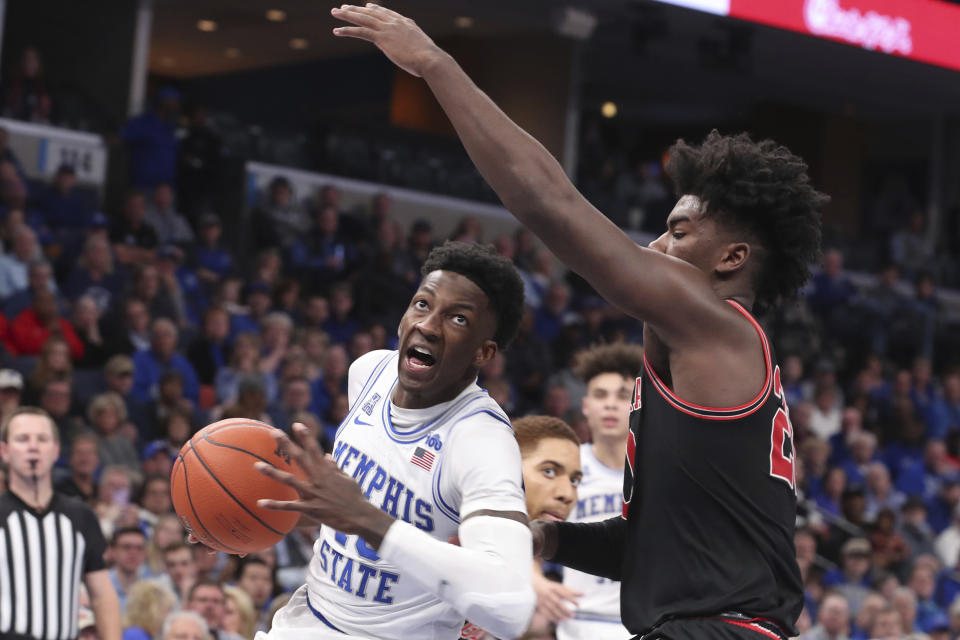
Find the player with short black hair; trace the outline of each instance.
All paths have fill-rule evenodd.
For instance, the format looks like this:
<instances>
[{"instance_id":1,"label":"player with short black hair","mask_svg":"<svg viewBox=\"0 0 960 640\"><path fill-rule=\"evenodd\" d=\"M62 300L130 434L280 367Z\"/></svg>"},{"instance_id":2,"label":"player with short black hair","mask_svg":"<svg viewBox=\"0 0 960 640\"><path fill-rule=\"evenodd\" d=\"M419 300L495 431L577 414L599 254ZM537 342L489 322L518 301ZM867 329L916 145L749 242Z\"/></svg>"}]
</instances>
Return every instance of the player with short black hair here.
<instances>
[{"instance_id":1,"label":"player with short black hair","mask_svg":"<svg viewBox=\"0 0 960 640\"><path fill-rule=\"evenodd\" d=\"M256 465L261 472L296 488L301 499L288 502L261 500L260 507L301 511L323 524L304 584L274 617L269 638L281 640L357 637L396 640L415 638L456 638L467 618L499 637L518 637L527 629L536 603L531 581L532 547L522 487L521 454L506 414L477 383L478 373L514 336L523 302L523 285L513 265L486 247L451 242L434 249L426 259L423 278L399 323L397 351L375 350L361 356L350 366L348 381L349 412L339 427L331 456L326 458L302 424L293 425L302 450L284 436L280 443L308 474L306 483L269 466ZM455 535L461 546L447 543Z\"/></svg>"},{"instance_id":2,"label":"player with short black hair","mask_svg":"<svg viewBox=\"0 0 960 640\"><path fill-rule=\"evenodd\" d=\"M624 487L624 517L589 524L533 522L537 553L588 573L621 581L621 615L626 629L650 639L789 637L803 606L803 589L793 547L796 500L793 437L777 365L765 334L749 310L794 294L808 276L806 264L820 255L820 213L828 198L811 187L805 162L777 143L711 133L701 146L679 142L669 150L668 174L676 181L679 199L667 218L667 230L647 247L639 246L579 193L560 165L543 146L509 119L412 20L380 5L333 7L332 15L348 24L334 29L334 35L371 41L400 68L424 79L455 128L470 157L509 211L609 302L644 323L645 369L634 390Z\"/></svg>"},{"instance_id":3,"label":"player with short black hair","mask_svg":"<svg viewBox=\"0 0 960 640\"><path fill-rule=\"evenodd\" d=\"M497 329L493 337L500 350L505 350L516 336L522 316L524 295L523 283L512 262L498 253L493 247L454 241L448 241L431 251L421 268L421 273L424 277L434 271L445 270L461 274L478 286L486 295L490 305L498 319Z\"/></svg>"}]
</instances>

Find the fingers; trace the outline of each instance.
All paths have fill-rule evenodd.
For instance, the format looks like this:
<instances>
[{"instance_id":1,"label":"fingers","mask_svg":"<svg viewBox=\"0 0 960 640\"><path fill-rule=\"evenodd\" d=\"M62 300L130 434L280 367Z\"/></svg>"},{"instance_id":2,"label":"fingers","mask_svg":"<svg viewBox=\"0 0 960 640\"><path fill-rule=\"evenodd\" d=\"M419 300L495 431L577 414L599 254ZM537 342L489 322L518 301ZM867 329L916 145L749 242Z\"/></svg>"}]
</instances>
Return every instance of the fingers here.
<instances>
[{"instance_id":1,"label":"fingers","mask_svg":"<svg viewBox=\"0 0 960 640\"><path fill-rule=\"evenodd\" d=\"M358 26L375 29L382 24L382 20L376 14L370 6L364 7L349 5L342 5L341 7L332 9L331 13L334 17Z\"/></svg>"},{"instance_id":2,"label":"fingers","mask_svg":"<svg viewBox=\"0 0 960 640\"><path fill-rule=\"evenodd\" d=\"M259 461L254 464L254 468L262 474L294 488L303 496L309 489L309 485L290 473L263 462Z\"/></svg>"},{"instance_id":3,"label":"fingers","mask_svg":"<svg viewBox=\"0 0 960 640\"><path fill-rule=\"evenodd\" d=\"M365 27L338 27L333 30L333 35L340 37L350 37L373 42L375 37L375 31Z\"/></svg>"},{"instance_id":4,"label":"fingers","mask_svg":"<svg viewBox=\"0 0 960 640\"><path fill-rule=\"evenodd\" d=\"M293 511L304 512L310 509L309 507L301 501L282 501L267 499L261 499L257 501L257 505L262 508L281 511Z\"/></svg>"},{"instance_id":5,"label":"fingers","mask_svg":"<svg viewBox=\"0 0 960 640\"><path fill-rule=\"evenodd\" d=\"M292 430L300 446L315 459L324 455L316 438L314 438L309 429L302 423L293 423Z\"/></svg>"},{"instance_id":6,"label":"fingers","mask_svg":"<svg viewBox=\"0 0 960 640\"><path fill-rule=\"evenodd\" d=\"M278 429L271 434L277 440L279 448L293 459L306 473L309 469L309 461L306 460L305 452L301 447L291 440L289 436Z\"/></svg>"},{"instance_id":7,"label":"fingers","mask_svg":"<svg viewBox=\"0 0 960 640\"><path fill-rule=\"evenodd\" d=\"M551 622L556 623L568 619L572 617L572 611L568 610L561 602L544 599L537 604L540 610Z\"/></svg>"},{"instance_id":8,"label":"fingers","mask_svg":"<svg viewBox=\"0 0 960 640\"><path fill-rule=\"evenodd\" d=\"M370 10L372 14L377 15L388 16L394 18L404 18L404 16L384 6L373 3L367 3L364 7Z\"/></svg>"}]
</instances>

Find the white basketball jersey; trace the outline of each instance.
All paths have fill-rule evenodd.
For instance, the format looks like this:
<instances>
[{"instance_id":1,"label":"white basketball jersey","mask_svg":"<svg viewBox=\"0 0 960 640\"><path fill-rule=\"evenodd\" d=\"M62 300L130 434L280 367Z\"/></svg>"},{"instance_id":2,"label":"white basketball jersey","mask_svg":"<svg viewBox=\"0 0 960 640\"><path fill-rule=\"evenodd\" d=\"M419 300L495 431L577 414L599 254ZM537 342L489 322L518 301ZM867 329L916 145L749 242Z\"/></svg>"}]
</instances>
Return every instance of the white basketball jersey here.
<instances>
[{"instance_id":1,"label":"white basketball jersey","mask_svg":"<svg viewBox=\"0 0 960 640\"><path fill-rule=\"evenodd\" d=\"M561 622L557 628L557 640L595 637L604 630L610 632L603 637L616 637L629 638L633 636L620 624L620 582L592 575L569 568L563 567L563 585L583 593L578 599L578 605L572 620ZM567 521L585 523L601 521L621 515L623 502L623 470L613 469L600 462L593 453L593 444L581 444L580 453L583 476L579 486L577 503ZM590 627L590 635L584 635L584 627Z\"/></svg>"},{"instance_id":2,"label":"white basketball jersey","mask_svg":"<svg viewBox=\"0 0 960 640\"><path fill-rule=\"evenodd\" d=\"M457 534L461 505L468 495L470 511L487 508L525 512L519 469L502 469L504 461L520 460L508 418L495 402L474 383L451 401L421 411L392 407L391 396L398 379L398 354L394 351L374 351L357 360L351 368L349 381L351 409L338 431L332 455L340 468L357 481L367 499L390 515L411 524L444 542ZM359 536L342 534L324 525L314 547L307 578L307 597L320 627L331 626L351 636L412 640L450 640L458 637L465 617L408 577L401 568L382 560ZM472 451L467 455L482 456L494 480L480 478L488 473L474 473L466 481L455 465L444 465L445 459L464 459L457 447L458 435L478 429L489 435L498 448L480 453Z\"/></svg>"}]
</instances>

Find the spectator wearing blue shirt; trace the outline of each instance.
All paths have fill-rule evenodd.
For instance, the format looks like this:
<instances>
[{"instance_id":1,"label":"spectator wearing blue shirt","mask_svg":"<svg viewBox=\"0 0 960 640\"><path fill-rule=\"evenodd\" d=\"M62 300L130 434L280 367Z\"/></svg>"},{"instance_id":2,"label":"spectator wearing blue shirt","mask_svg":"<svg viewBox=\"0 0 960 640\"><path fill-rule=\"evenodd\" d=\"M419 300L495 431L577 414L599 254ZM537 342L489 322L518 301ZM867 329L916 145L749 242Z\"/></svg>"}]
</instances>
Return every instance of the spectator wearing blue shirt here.
<instances>
[{"instance_id":1,"label":"spectator wearing blue shirt","mask_svg":"<svg viewBox=\"0 0 960 640\"><path fill-rule=\"evenodd\" d=\"M842 465L847 475L848 483L860 485L865 483L869 465L876 459L877 437L869 431L860 431L849 438L851 457Z\"/></svg>"},{"instance_id":2,"label":"spectator wearing blue shirt","mask_svg":"<svg viewBox=\"0 0 960 640\"><path fill-rule=\"evenodd\" d=\"M831 316L836 311L845 308L859 292L843 272L843 253L835 248L825 252L823 270L811 279L810 292L807 296L807 301L812 311L819 316L826 318Z\"/></svg>"},{"instance_id":3,"label":"spectator wearing blue shirt","mask_svg":"<svg viewBox=\"0 0 960 640\"><path fill-rule=\"evenodd\" d=\"M347 375L349 366L349 361L345 346L338 344L328 346L322 368L322 374L320 379L312 385L312 399L311 412L319 416L326 416L335 397L346 392Z\"/></svg>"},{"instance_id":4,"label":"spectator wearing blue shirt","mask_svg":"<svg viewBox=\"0 0 960 640\"><path fill-rule=\"evenodd\" d=\"M272 303L270 286L262 281L255 280L246 287L245 295L246 309L238 308L231 315L231 339L241 333L250 332L259 332L262 319L266 316L270 309Z\"/></svg>"},{"instance_id":5,"label":"spectator wearing blue shirt","mask_svg":"<svg viewBox=\"0 0 960 640\"><path fill-rule=\"evenodd\" d=\"M960 504L960 475L952 473L942 477L942 483L938 492L935 496L927 501L927 520L935 533L939 535L953 522L953 515Z\"/></svg>"},{"instance_id":6,"label":"spectator wearing blue shirt","mask_svg":"<svg viewBox=\"0 0 960 640\"><path fill-rule=\"evenodd\" d=\"M558 336L562 328L564 316L569 310L571 293L569 288L564 282L554 281L544 293L542 305L535 312L534 320L535 332L540 339L549 342Z\"/></svg>"},{"instance_id":7,"label":"spectator wearing blue shirt","mask_svg":"<svg viewBox=\"0 0 960 640\"><path fill-rule=\"evenodd\" d=\"M943 397L932 401L925 414L929 433L931 437L944 438L951 432L960 429L960 371L952 371L943 377Z\"/></svg>"},{"instance_id":8,"label":"spectator wearing blue shirt","mask_svg":"<svg viewBox=\"0 0 960 640\"><path fill-rule=\"evenodd\" d=\"M90 192L78 189L76 185L76 175L74 167L69 164L62 164L56 172L53 183L39 195L38 207L43 213L47 224L50 228L69 233L77 233L85 227L95 212L96 204Z\"/></svg>"},{"instance_id":9,"label":"spectator wearing blue shirt","mask_svg":"<svg viewBox=\"0 0 960 640\"><path fill-rule=\"evenodd\" d=\"M929 565L916 562L911 569L907 585L915 594L917 598L917 613L915 625L919 629L925 629L932 622L946 616L942 608L934 600L934 595L936 584L935 572Z\"/></svg>"},{"instance_id":10,"label":"spectator wearing blue shirt","mask_svg":"<svg viewBox=\"0 0 960 640\"><path fill-rule=\"evenodd\" d=\"M122 291L125 284L123 277L114 269L113 258L109 241L97 234L87 237L83 252L76 266L72 269L64 287L64 293L69 300L74 301L83 296L89 296L94 299L101 314L108 312Z\"/></svg>"},{"instance_id":11,"label":"spectator wearing blue shirt","mask_svg":"<svg viewBox=\"0 0 960 640\"><path fill-rule=\"evenodd\" d=\"M311 277L316 283L326 283L343 279L353 267L357 257L356 247L340 230L339 214L333 206L324 206L315 214L313 223L307 232L292 238L289 247L289 262L291 267L302 274Z\"/></svg>"},{"instance_id":12,"label":"spectator wearing blue shirt","mask_svg":"<svg viewBox=\"0 0 960 640\"><path fill-rule=\"evenodd\" d=\"M870 573L872 548L869 541L864 538L856 537L850 539L843 544L841 551L841 567L827 572L824 576L822 582L825 587L831 587L845 597L850 605L851 612L855 615L859 612L864 599L870 591L871 579Z\"/></svg>"},{"instance_id":13,"label":"spectator wearing blue shirt","mask_svg":"<svg viewBox=\"0 0 960 640\"><path fill-rule=\"evenodd\" d=\"M177 326L167 318L156 318L151 328L151 345L149 349L136 352L133 357L135 375L133 386L133 395L142 402L148 402L157 396L157 388L163 373L166 369L174 369L182 374L183 380L184 396L196 406L199 392L199 381L191 364L184 356L176 352L178 337Z\"/></svg>"},{"instance_id":14,"label":"spectator wearing blue shirt","mask_svg":"<svg viewBox=\"0 0 960 640\"><path fill-rule=\"evenodd\" d=\"M907 499L905 494L893 488L888 468L881 462L875 461L868 464L865 475L866 493L866 509L865 514L867 519L873 521L882 510L888 509L898 514Z\"/></svg>"},{"instance_id":15,"label":"spectator wearing blue shirt","mask_svg":"<svg viewBox=\"0 0 960 640\"><path fill-rule=\"evenodd\" d=\"M27 287L15 292L7 298L3 305L3 314L10 318L14 318L33 304L35 293L42 290L50 291L54 293L57 301L57 305L61 315L66 315L67 308L57 288L53 275L53 269L49 262L41 257L30 262L28 266Z\"/></svg>"},{"instance_id":16,"label":"spectator wearing blue shirt","mask_svg":"<svg viewBox=\"0 0 960 640\"><path fill-rule=\"evenodd\" d=\"M821 491L813 497L819 508L828 514L839 517L841 510L842 497L847 485L846 473L842 467L833 467L828 469L824 477Z\"/></svg>"},{"instance_id":17,"label":"spectator wearing blue shirt","mask_svg":"<svg viewBox=\"0 0 960 640\"><path fill-rule=\"evenodd\" d=\"M330 293L330 316L324 324L323 328L330 338L331 342L344 345L348 344L355 333L360 330L360 326L353 314L354 299L352 289L349 283L341 282L332 287Z\"/></svg>"},{"instance_id":18,"label":"spectator wearing blue shirt","mask_svg":"<svg viewBox=\"0 0 960 640\"><path fill-rule=\"evenodd\" d=\"M954 476L957 471L957 467L949 457L945 443L938 439L930 439L925 443L923 460L916 462L902 470L896 484L898 489L908 495L919 495L928 500L936 496L946 478Z\"/></svg>"},{"instance_id":19,"label":"spectator wearing blue shirt","mask_svg":"<svg viewBox=\"0 0 960 640\"><path fill-rule=\"evenodd\" d=\"M858 434L863 432L863 417L860 410L852 406L844 409L841 414L840 432L833 435L828 440L830 448L829 464L834 466L845 464L850 461L852 456L850 446L853 440ZM794 405L789 405L793 410Z\"/></svg>"},{"instance_id":20,"label":"spectator wearing blue shirt","mask_svg":"<svg viewBox=\"0 0 960 640\"><path fill-rule=\"evenodd\" d=\"M218 215L211 213L205 213L198 219L198 228L199 242L194 252L193 262L197 276L210 290L222 279L228 276L232 272L233 262L230 253L221 246L222 225Z\"/></svg>"},{"instance_id":21,"label":"spectator wearing blue shirt","mask_svg":"<svg viewBox=\"0 0 960 640\"><path fill-rule=\"evenodd\" d=\"M150 188L162 182L175 183L176 178L178 143L176 132L176 119L180 104L180 93L172 87L164 87L157 92L153 109L131 119L125 124L120 134L127 147L131 180L132 185L139 188Z\"/></svg>"}]
</instances>

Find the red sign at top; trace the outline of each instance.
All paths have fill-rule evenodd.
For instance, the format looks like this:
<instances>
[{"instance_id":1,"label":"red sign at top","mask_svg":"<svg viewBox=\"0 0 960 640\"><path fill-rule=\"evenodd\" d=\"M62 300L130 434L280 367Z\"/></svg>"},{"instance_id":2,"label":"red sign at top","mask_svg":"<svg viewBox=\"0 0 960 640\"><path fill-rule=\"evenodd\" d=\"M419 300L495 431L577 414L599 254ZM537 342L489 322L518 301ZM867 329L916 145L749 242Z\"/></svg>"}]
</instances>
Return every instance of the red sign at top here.
<instances>
[{"instance_id":1,"label":"red sign at top","mask_svg":"<svg viewBox=\"0 0 960 640\"><path fill-rule=\"evenodd\" d=\"M960 6L936 0L776 0L729 0L729 16L791 30L953 69L960 70Z\"/></svg>"}]
</instances>

